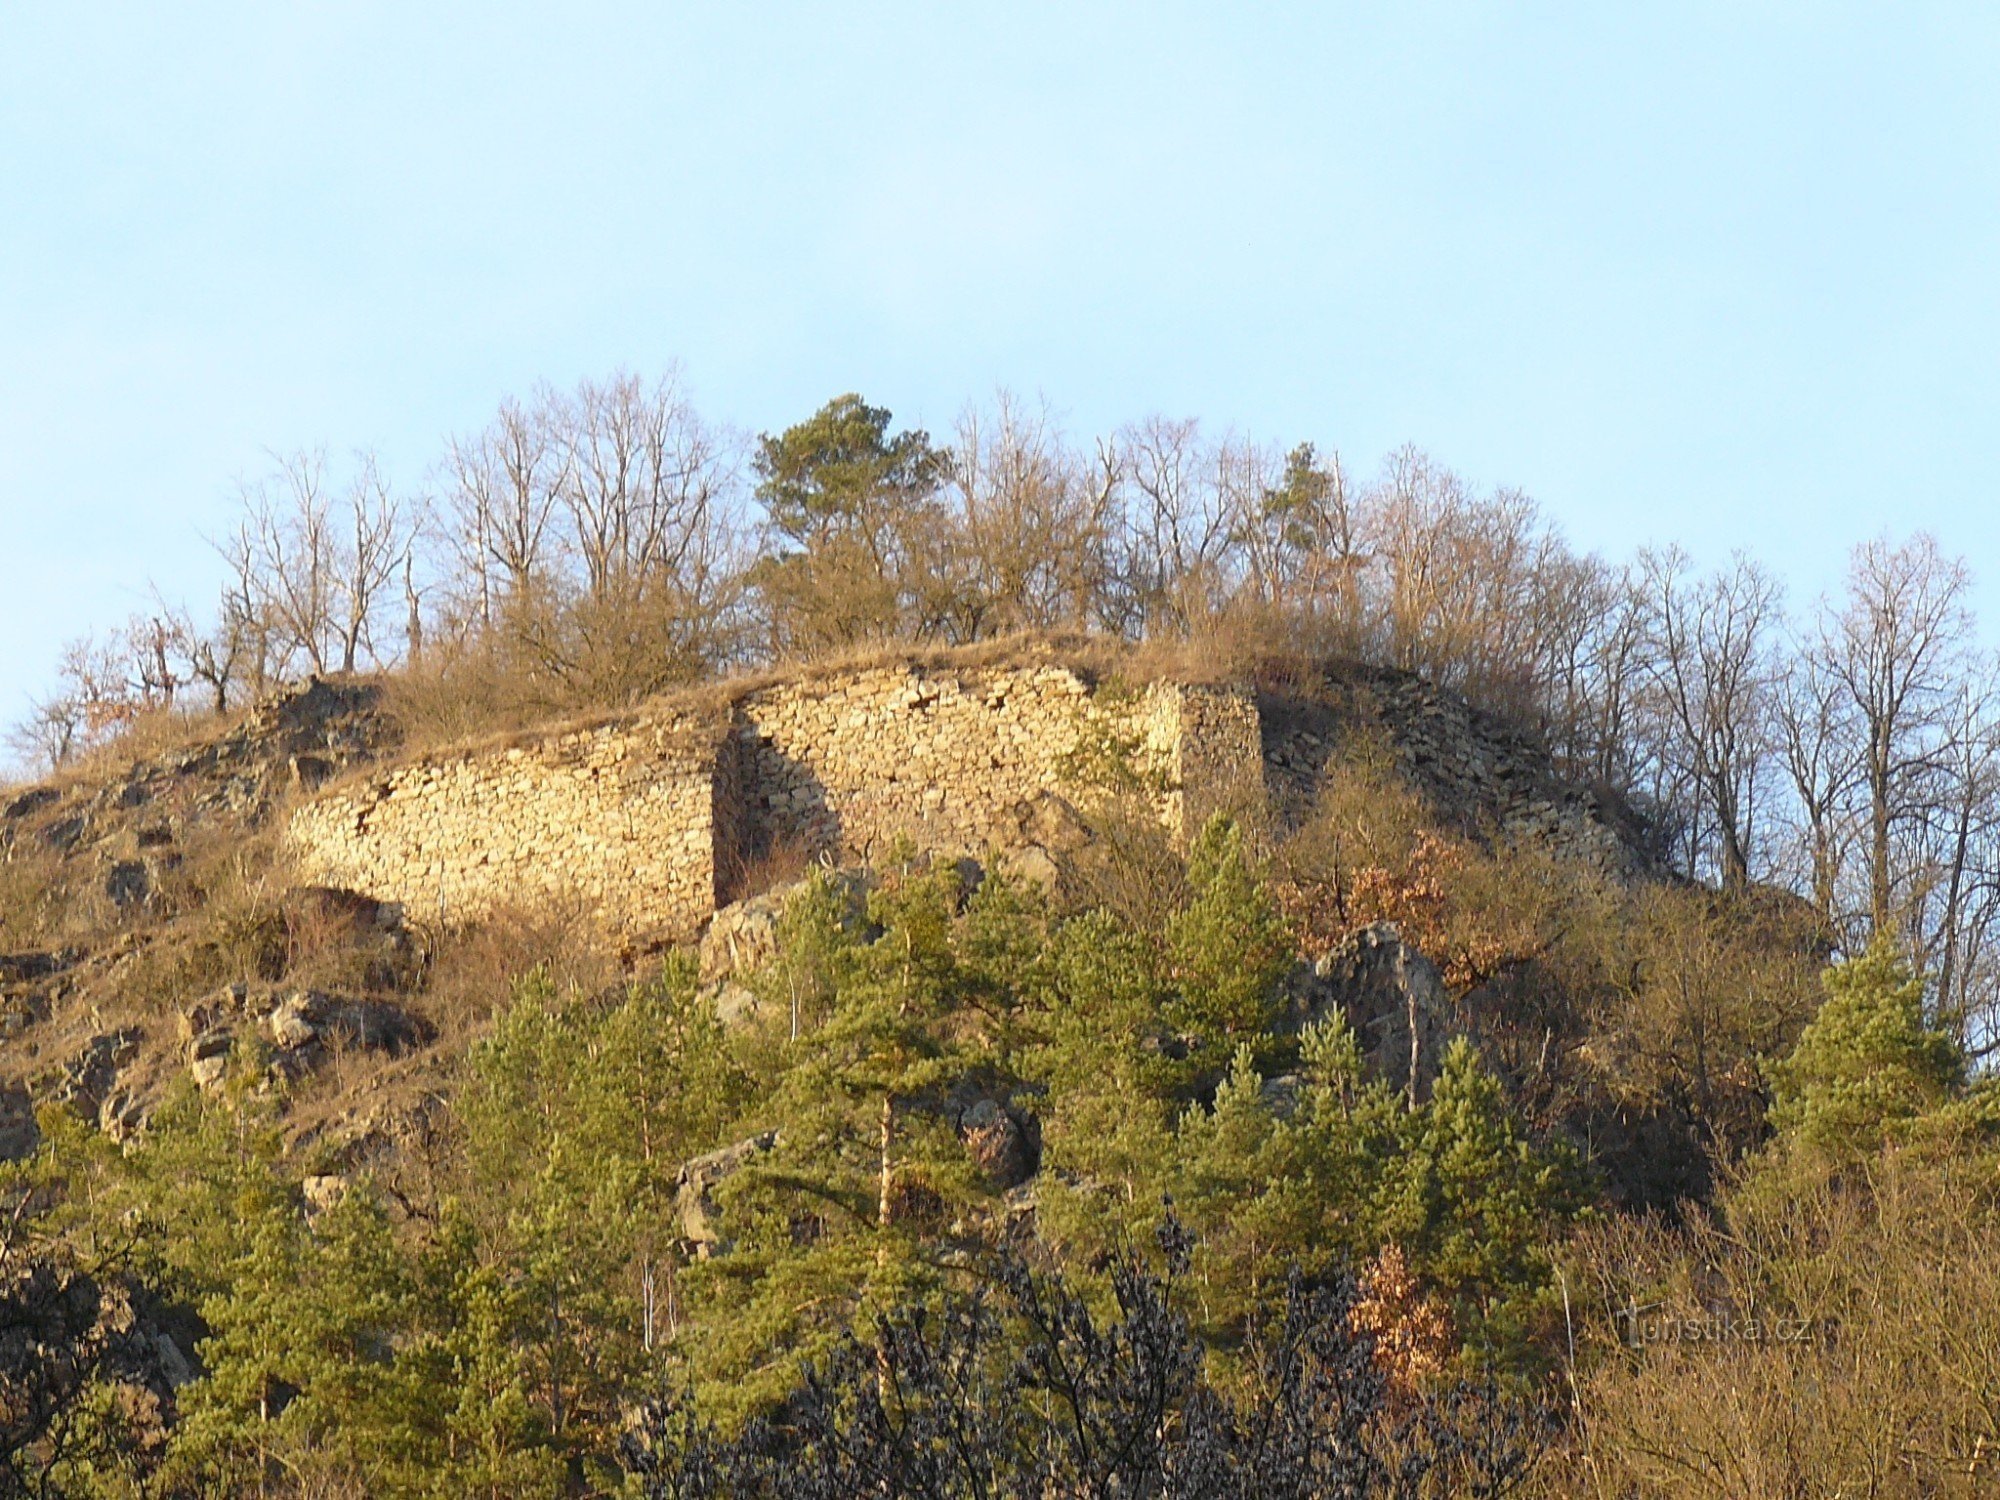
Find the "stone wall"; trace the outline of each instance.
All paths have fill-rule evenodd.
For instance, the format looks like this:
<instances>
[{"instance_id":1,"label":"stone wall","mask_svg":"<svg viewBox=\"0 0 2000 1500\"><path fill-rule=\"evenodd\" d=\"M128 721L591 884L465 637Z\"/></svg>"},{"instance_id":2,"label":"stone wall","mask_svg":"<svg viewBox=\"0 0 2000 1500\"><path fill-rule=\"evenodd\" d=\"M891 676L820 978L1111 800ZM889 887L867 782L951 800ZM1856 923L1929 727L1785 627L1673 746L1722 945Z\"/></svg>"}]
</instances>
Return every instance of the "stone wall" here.
<instances>
[{"instance_id":1,"label":"stone wall","mask_svg":"<svg viewBox=\"0 0 2000 1500\"><path fill-rule=\"evenodd\" d=\"M901 664L752 689L709 720L666 709L495 750L465 750L408 764L303 806L290 824L291 845L307 878L406 903L417 916L449 922L551 895L585 902L624 931L689 931L734 895L763 859L820 856L869 859L904 837L925 853L982 855L1034 847L1055 803L1090 795L1092 747L1114 747L1177 834L1228 785L1261 776L1256 704L1236 690L1162 683L1137 691L1101 691L1061 664L937 668Z\"/></svg>"},{"instance_id":2,"label":"stone wall","mask_svg":"<svg viewBox=\"0 0 2000 1500\"><path fill-rule=\"evenodd\" d=\"M1025 869L1052 870L1051 851L1076 828L1072 807L1116 783L1149 796L1166 827L1185 838L1213 811L1271 794L1281 815L1304 816L1330 761L1350 752L1356 734L1378 735L1433 806L1474 832L1542 840L1621 879L1646 870L1617 808L1560 780L1539 748L1457 698L1408 675L1363 668L1333 675L1307 698L1258 698L1242 688L1163 682L1140 688L1096 684L1073 667L1045 661L999 665L892 665L754 687L709 712L671 705L588 727L555 730L506 748L473 748L414 761L322 795L294 814L290 839L305 878L404 903L420 919L448 923L549 896L586 903L623 931L687 934L757 881L760 864L827 855L844 860L878 857L903 837L925 854L1022 854Z\"/></svg>"},{"instance_id":3,"label":"stone wall","mask_svg":"<svg viewBox=\"0 0 2000 1500\"><path fill-rule=\"evenodd\" d=\"M573 900L618 916L645 914L649 925L688 926L715 906L716 750L723 726L671 716L623 721L560 733L502 749L472 750L416 760L304 805L290 821L290 842L307 878L403 903L414 917L447 925L509 905Z\"/></svg>"},{"instance_id":4,"label":"stone wall","mask_svg":"<svg viewBox=\"0 0 2000 1500\"><path fill-rule=\"evenodd\" d=\"M1091 691L1076 674L1058 666L939 673L901 665L823 680L784 684L751 694L738 704L730 740L744 797L746 852L752 859L777 846L868 858L904 835L926 852L969 853L1018 842L1020 809L1058 784L1061 756L1075 745L1092 703Z\"/></svg>"},{"instance_id":5,"label":"stone wall","mask_svg":"<svg viewBox=\"0 0 2000 1500\"><path fill-rule=\"evenodd\" d=\"M1247 798L1262 799L1265 789L1261 715L1254 697L1237 689L1198 685L1166 685L1151 692L1156 751L1164 760L1166 795L1162 814L1168 826L1179 835L1192 836L1213 812L1234 807Z\"/></svg>"}]
</instances>

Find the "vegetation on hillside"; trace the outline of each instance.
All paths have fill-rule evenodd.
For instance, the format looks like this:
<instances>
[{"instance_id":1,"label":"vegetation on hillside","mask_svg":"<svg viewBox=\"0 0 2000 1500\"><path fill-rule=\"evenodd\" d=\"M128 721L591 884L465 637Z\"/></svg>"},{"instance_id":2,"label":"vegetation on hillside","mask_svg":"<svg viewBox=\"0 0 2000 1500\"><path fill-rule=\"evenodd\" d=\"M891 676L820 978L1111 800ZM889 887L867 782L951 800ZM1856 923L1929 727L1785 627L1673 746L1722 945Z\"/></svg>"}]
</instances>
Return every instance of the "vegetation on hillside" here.
<instances>
[{"instance_id":1,"label":"vegetation on hillside","mask_svg":"<svg viewBox=\"0 0 2000 1500\"><path fill-rule=\"evenodd\" d=\"M595 706L774 662L1048 630L1309 695L1330 661L1418 670L1539 736L1565 771L1635 808L1666 878L1629 887L1445 815L1356 737L1297 816L1235 806L1181 849L1111 797L1053 890L903 847L864 871L796 870L771 953L721 1004L690 953L617 953L579 914L552 909L414 937L291 903L268 823L285 758L243 772L239 801L175 805L201 827L155 900L126 904L75 878L58 843L0 833L0 981L48 970L1 1047L40 1048L50 985L86 995L97 1040L176 1026L232 980L387 995L419 1014L421 1045L292 1065L265 1030L195 1029L213 1074L182 1077L140 1130L44 1097L37 1148L0 1168L0 1495L157 1496L904 1494L1974 1496L2000 1480L2000 1096L1991 1080L2000 848L1992 705L1957 566L1924 540L1861 547L1845 595L1788 621L1770 577L1745 560L1704 578L1675 553L1617 565L1575 554L1518 494L1480 495L1413 453L1361 486L1310 445L1277 452L1151 420L1079 452L1040 414L1004 399L940 444L853 396L747 446L699 419L677 387L619 378L506 406L486 431L453 442L421 502L364 463L341 485L310 455L249 490L217 619L164 608L76 651L20 741L78 783L147 754L303 674L381 668L386 716L415 740ZM1438 968L1450 1042L1392 1079L1313 965L1385 923ZM128 807L123 770L91 805Z\"/></svg>"},{"instance_id":2,"label":"vegetation on hillside","mask_svg":"<svg viewBox=\"0 0 2000 1500\"><path fill-rule=\"evenodd\" d=\"M845 394L795 426L750 442L700 415L676 374L652 384L626 373L505 403L484 430L451 438L431 472L396 483L365 454L341 471L323 452L299 453L244 487L238 523L218 541L228 579L212 613L164 603L66 652L57 686L13 736L24 758L57 765L152 713L223 710L307 673L396 667L400 717L421 738L624 702L722 673L885 643L961 644L1036 630L1144 644L1193 668L1297 679L1314 662L1347 657L1413 671L1502 712L1540 736L1577 780L1621 791L1638 806L1666 863L1731 890L1777 884L1809 901L1848 952L1893 927L1949 1030L1978 1053L1989 1045L2000 857L1995 675L1970 618L1968 569L1925 536L1862 542L1839 595L1788 611L1777 576L1744 556L1706 574L1675 547L1620 561L1577 553L1519 490L1484 492L1415 450L1400 450L1365 484L1313 443L1275 447L1154 416L1080 446L1047 410L1006 395L966 410L947 441L895 427L890 411Z\"/></svg>"}]
</instances>

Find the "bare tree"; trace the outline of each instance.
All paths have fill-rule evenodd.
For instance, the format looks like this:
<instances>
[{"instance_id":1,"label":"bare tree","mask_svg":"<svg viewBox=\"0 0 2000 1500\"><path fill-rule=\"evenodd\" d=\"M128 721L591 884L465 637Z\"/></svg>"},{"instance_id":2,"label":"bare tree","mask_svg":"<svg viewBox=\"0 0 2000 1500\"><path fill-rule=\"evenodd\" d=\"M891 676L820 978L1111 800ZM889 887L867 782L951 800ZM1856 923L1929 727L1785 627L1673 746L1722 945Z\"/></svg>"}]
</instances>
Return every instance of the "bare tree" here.
<instances>
[{"instance_id":1,"label":"bare tree","mask_svg":"<svg viewBox=\"0 0 2000 1500\"><path fill-rule=\"evenodd\" d=\"M87 744L86 715L83 705L67 693L56 693L32 701L27 718L9 729L6 738L7 749L31 768L53 773L70 762Z\"/></svg>"},{"instance_id":2,"label":"bare tree","mask_svg":"<svg viewBox=\"0 0 2000 1500\"><path fill-rule=\"evenodd\" d=\"M243 579L254 611L265 622L273 648L272 669L287 676L301 655L312 672L327 671L333 631L336 535L323 449L281 457L275 473L240 487L241 514L225 551L233 574Z\"/></svg>"},{"instance_id":3,"label":"bare tree","mask_svg":"<svg viewBox=\"0 0 2000 1500\"><path fill-rule=\"evenodd\" d=\"M570 589L579 599L570 616L579 649L574 655L603 680L607 671L629 691L645 692L712 668L729 653L724 624L729 613L734 550L727 508L737 472L729 441L699 418L672 375L649 388L627 373L600 384L585 381L570 399L552 404L547 420L566 450L558 492L563 546L577 560L578 574Z\"/></svg>"},{"instance_id":4,"label":"bare tree","mask_svg":"<svg viewBox=\"0 0 2000 1500\"><path fill-rule=\"evenodd\" d=\"M1804 863L1803 877L1814 906L1829 925L1839 921L1839 884L1854 832L1849 803L1859 770L1856 734L1850 705L1830 669L1825 654L1810 643L1794 649L1779 680L1774 701L1779 758L1791 790Z\"/></svg>"},{"instance_id":5,"label":"bare tree","mask_svg":"<svg viewBox=\"0 0 2000 1500\"><path fill-rule=\"evenodd\" d=\"M1944 726L1937 802L1929 841L1935 866L1921 886L1935 908L1932 920L1917 924L1922 966L1934 973L1940 1017L1964 1043L1969 1041L1975 999L1971 979L1981 966L1997 897L1989 875L1994 842L2000 827L2000 687L1992 660L1978 662L1962 683Z\"/></svg>"},{"instance_id":6,"label":"bare tree","mask_svg":"<svg viewBox=\"0 0 2000 1500\"><path fill-rule=\"evenodd\" d=\"M387 590L400 572L412 540L403 507L390 490L372 454L360 454L354 476L336 500L323 449L283 457L272 474L241 487L242 510L236 526L219 547L231 571L223 605L223 627L231 654L255 649L257 684L267 675L290 676L301 664L313 673L356 670L364 656L375 666L390 658L378 649L376 631Z\"/></svg>"},{"instance_id":7,"label":"bare tree","mask_svg":"<svg viewBox=\"0 0 2000 1500\"><path fill-rule=\"evenodd\" d=\"M1947 758L1951 708L1965 676L1972 623L1964 602L1970 582L1963 561L1943 556L1932 538L1921 534L1899 547L1881 539L1858 546L1851 559L1845 599L1825 620L1819 645L1824 667L1851 707L1859 734L1859 770L1865 799L1868 912L1873 927L1886 930L1900 918L1896 842L1899 826L1926 813L1938 769Z\"/></svg>"},{"instance_id":8,"label":"bare tree","mask_svg":"<svg viewBox=\"0 0 2000 1500\"><path fill-rule=\"evenodd\" d=\"M502 610L531 610L551 588L555 566L551 529L572 456L557 427L554 398L544 389L529 407L512 400L505 402L492 422L477 435L450 441L447 458L452 537L462 571L473 583L476 614L483 627L491 630Z\"/></svg>"},{"instance_id":9,"label":"bare tree","mask_svg":"<svg viewBox=\"0 0 2000 1500\"><path fill-rule=\"evenodd\" d=\"M1067 443L1046 403L1033 408L1003 389L989 411L969 406L959 419L947 471L953 538L969 571L954 634L962 639L1019 628L1085 627L1093 617L1109 581L1113 490L1092 483L1092 471Z\"/></svg>"},{"instance_id":10,"label":"bare tree","mask_svg":"<svg viewBox=\"0 0 2000 1500\"><path fill-rule=\"evenodd\" d=\"M372 452L359 455L357 471L349 486L343 519L348 533L343 550L337 552L334 591L338 602L334 620L342 672L354 672L364 650L378 666L384 660L374 635L389 588L395 583L411 551L411 531L401 502L392 493Z\"/></svg>"},{"instance_id":11,"label":"bare tree","mask_svg":"<svg viewBox=\"0 0 2000 1500\"><path fill-rule=\"evenodd\" d=\"M1774 676L1770 641L1780 619L1780 587L1766 571L1739 553L1728 568L1704 579L1691 579L1689 558L1677 548L1640 556L1650 637L1650 687L1681 769L1700 800L1703 817L1714 838L1716 863L1725 889L1743 889L1749 882L1755 806L1768 753L1769 698Z\"/></svg>"},{"instance_id":12,"label":"bare tree","mask_svg":"<svg viewBox=\"0 0 2000 1500\"><path fill-rule=\"evenodd\" d=\"M1215 453L1201 438L1198 421L1154 416L1122 429L1116 438L1116 471L1122 481L1124 539L1120 563L1138 617L1147 633L1179 634L1213 610L1229 545L1229 523L1216 484Z\"/></svg>"},{"instance_id":13,"label":"bare tree","mask_svg":"<svg viewBox=\"0 0 2000 1500\"><path fill-rule=\"evenodd\" d=\"M91 634L66 643L57 666L57 689L32 703L29 718L9 731L7 743L16 754L45 769L53 770L121 733L148 705L137 682L129 633L120 630L103 639Z\"/></svg>"}]
</instances>

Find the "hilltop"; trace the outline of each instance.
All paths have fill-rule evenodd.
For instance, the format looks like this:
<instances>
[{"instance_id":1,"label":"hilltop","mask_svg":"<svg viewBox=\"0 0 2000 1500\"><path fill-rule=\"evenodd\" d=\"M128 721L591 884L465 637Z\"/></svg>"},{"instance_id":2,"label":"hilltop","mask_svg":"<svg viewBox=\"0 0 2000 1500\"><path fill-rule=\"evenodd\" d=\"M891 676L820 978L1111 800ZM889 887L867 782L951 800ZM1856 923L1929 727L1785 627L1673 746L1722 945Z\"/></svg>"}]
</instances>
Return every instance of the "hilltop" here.
<instances>
[{"instance_id":1,"label":"hilltop","mask_svg":"<svg viewBox=\"0 0 2000 1500\"><path fill-rule=\"evenodd\" d=\"M1926 540L1859 548L1848 594L1788 622L1772 578L1747 559L1705 576L1673 552L1617 564L1575 553L1511 491L1482 496L1412 452L1363 490L1309 444L1280 454L1153 420L1082 454L1050 429L968 427L948 450L849 395L756 448L759 550L743 547L732 464L674 390L623 380L538 396L454 448L444 507L421 519L370 473L336 504L314 459L250 489L214 624L165 609L76 650L18 742L57 768L0 803L0 1190L0 1451L74 1494L780 1494L809 1457L832 1494L855 1491L849 1460L943 1421L986 1432L1011 1474L1060 1474L1140 1448L1055 1454L1046 1361L1078 1358L1091 1409L1263 1485L1265 1437L1321 1456L1371 1494L1406 1462L1437 1492L1674 1493L1675 1474L1757 1472L1786 1495L1910 1432L1907 1494L1947 1492L2000 1445L1976 1393L2000 1383L2000 1099L1992 1085L1994 738L1959 603L1966 575ZM1840 1335L1681 1349L1706 1318ZM1143 1345L1173 1380L1137 1380L1119 1352Z\"/></svg>"},{"instance_id":2,"label":"hilltop","mask_svg":"<svg viewBox=\"0 0 2000 1500\"><path fill-rule=\"evenodd\" d=\"M1282 841L1309 820L1322 784L1348 757L1382 757L1439 828L1492 846L1532 843L1557 859L1628 885L1655 869L1629 809L1563 779L1548 755L1515 728L1410 674L1332 663L1306 688L1121 678L1116 651L1023 647L923 653L658 697L640 711L539 725L410 754L378 682L313 679L219 728L132 760L110 753L57 779L15 791L0 813L10 899L0 934L6 1041L0 1056L7 1150L32 1144L34 1105L68 1104L122 1140L139 1129L179 1075L213 1078L236 1028L260 1024L293 1075L343 1056L337 1095L368 1095L439 1043L462 1050L468 1035L425 994L457 987L437 966L489 927L590 914L583 938L641 963L630 939L699 941L721 907L723 931L741 928L738 907L820 859L858 870L900 838L926 858L998 858L1051 886L1067 877L1119 773L1132 777L1167 831L1185 842L1210 812L1230 807ZM698 880L649 887L634 849L730 831L737 847L687 846ZM405 800L420 811L390 860L356 857L357 840L327 848L325 830L381 822ZM487 871L504 877L483 905L440 898ZM598 873L594 894L562 876L580 861ZM615 910L605 907L604 871L621 876ZM1085 764L1122 747L1134 765ZM319 1109L351 1115L353 1099L333 1097ZM692 788L679 803L661 790L678 779ZM587 803L562 800L578 783L592 789Z\"/></svg>"}]
</instances>

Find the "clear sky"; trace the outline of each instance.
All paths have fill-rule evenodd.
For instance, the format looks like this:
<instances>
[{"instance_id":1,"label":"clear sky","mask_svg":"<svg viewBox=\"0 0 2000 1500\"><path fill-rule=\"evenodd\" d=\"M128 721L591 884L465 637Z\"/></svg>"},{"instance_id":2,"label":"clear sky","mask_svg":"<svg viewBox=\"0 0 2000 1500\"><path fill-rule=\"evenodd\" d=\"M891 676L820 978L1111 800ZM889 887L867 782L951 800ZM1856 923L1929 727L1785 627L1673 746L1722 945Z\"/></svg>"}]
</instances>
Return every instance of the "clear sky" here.
<instances>
[{"instance_id":1,"label":"clear sky","mask_svg":"<svg viewBox=\"0 0 2000 1500\"><path fill-rule=\"evenodd\" d=\"M512 391L679 359L705 413L752 430L783 426L848 388L936 430L997 385L1046 395L1084 434L1157 409L1284 442L1313 438L1365 473L1406 440L1478 479L1526 488L1584 545L1610 552L1675 538L1709 559L1744 546L1817 593L1859 536L1928 527L1983 575L2000 573L1994 478L2000 466L2000 9L1988 4L1136 4L422 3L62 4L0 6L0 718L16 718L65 638L129 614L153 579L172 595L207 596L216 572L201 540L266 449L374 447L407 480Z\"/></svg>"}]
</instances>

